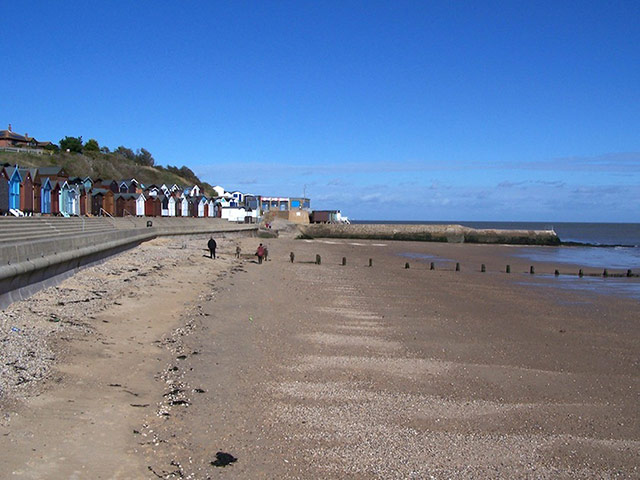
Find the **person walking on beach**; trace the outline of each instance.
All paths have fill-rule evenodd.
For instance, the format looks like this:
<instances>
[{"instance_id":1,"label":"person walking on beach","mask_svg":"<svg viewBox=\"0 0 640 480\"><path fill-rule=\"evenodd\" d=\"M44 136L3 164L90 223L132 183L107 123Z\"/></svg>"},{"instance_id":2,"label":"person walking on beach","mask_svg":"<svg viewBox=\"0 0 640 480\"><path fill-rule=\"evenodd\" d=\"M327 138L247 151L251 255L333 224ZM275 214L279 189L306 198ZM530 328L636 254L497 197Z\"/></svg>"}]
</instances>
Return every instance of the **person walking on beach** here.
<instances>
[{"instance_id":1,"label":"person walking on beach","mask_svg":"<svg viewBox=\"0 0 640 480\"><path fill-rule=\"evenodd\" d=\"M260 243L258 247L256 253L257 258L258 256L258 263L261 264L262 264L263 258L265 254L265 250L262 244Z\"/></svg>"},{"instance_id":2,"label":"person walking on beach","mask_svg":"<svg viewBox=\"0 0 640 480\"><path fill-rule=\"evenodd\" d=\"M236 246L235 256L238 260L240 257L241 251L241 247L238 245L239 246Z\"/></svg>"},{"instance_id":3,"label":"person walking on beach","mask_svg":"<svg viewBox=\"0 0 640 480\"><path fill-rule=\"evenodd\" d=\"M217 243L211 236L210 238L207 245L210 253L210 258L214 259L216 258L216 254L215 252L217 247Z\"/></svg>"},{"instance_id":4,"label":"person walking on beach","mask_svg":"<svg viewBox=\"0 0 640 480\"><path fill-rule=\"evenodd\" d=\"M267 261L268 259L268 249L266 245L265 244L263 248L264 250L264 261Z\"/></svg>"}]
</instances>

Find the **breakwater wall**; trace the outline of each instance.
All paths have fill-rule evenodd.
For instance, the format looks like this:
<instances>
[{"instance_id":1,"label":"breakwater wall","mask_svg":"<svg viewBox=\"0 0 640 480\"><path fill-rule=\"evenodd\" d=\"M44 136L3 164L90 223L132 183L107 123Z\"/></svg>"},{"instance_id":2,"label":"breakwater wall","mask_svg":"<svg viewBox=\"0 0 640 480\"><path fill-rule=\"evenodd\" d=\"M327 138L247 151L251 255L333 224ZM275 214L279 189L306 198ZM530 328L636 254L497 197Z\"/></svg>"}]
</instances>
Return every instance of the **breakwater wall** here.
<instances>
[{"instance_id":1,"label":"breakwater wall","mask_svg":"<svg viewBox=\"0 0 640 480\"><path fill-rule=\"evenodd\" d=\"M128 221L119 219L114 224L114 231L93 234L53 237L49 239L0 244L0 308L4 308L12 302L26 298L39 290L56 284L81 269L100 262L113 255L134 247L145 241L161 236L196 235L253 235L257 230L257 225L237 225L225 221L195 222L188 222L177 219L158 221L154 219L133 219ZM150 227L145 226L149 220L153 223Z\"/></svg>"},{"instance_id":2,"label":"breakwater wall","mask_svg":"<svg viewBox=\"0 0 640 480\"><path fill-rule=\"evenodd\" d=\"M523 245L560 245L560 240L553 230L511 230L475 229L458 225L423 225L401 224L311 224L299 226L301 236L309 238L337 238L360 239L391 240L420 241L462 243L504 244Z\"/></svg>"}]
</instances>

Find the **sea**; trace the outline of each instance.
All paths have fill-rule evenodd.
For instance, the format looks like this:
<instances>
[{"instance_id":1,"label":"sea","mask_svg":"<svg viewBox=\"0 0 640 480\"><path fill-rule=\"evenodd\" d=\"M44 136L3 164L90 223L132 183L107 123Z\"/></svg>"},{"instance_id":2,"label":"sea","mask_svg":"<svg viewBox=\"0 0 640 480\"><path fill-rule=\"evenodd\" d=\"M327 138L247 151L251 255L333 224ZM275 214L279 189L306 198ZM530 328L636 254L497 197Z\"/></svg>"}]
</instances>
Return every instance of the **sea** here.
<instances>
[{"instance_id":1,"label":"sea","mask_svg":"<svg viewBox=\"0 0 640 480\"><path fill-rule=\"evenodd\" d=\"M374 224L456 224L478 229L554 230L562 242L562 246L552 247L521 247L514 250L513 255L533 261L563 265L569 265L626 271L630 269L635 274L640 273L640 223L589 223L567 222L516 222L464 221L353 221L350 223ZM595 293L619 295L640 300L640 282L637 277L629 279L623 278L599 278L562 275L554 279L554 284L562 288L574 290L584 290ZM539 285L549 286L548 282Z\"/></svg>"}]
</instances>

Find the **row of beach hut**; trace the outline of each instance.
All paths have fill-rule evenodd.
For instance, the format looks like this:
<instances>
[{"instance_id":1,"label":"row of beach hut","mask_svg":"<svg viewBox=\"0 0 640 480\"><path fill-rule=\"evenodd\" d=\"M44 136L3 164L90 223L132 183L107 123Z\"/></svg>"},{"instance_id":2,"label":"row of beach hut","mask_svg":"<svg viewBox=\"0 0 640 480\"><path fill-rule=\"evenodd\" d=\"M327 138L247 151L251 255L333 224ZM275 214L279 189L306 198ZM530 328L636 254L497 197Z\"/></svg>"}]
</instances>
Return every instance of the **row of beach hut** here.
<instances>
[{"instance_id":1,"label":"row of beach hut","mask_svg":"<svg viewBox=\"0 0 640 480\"><path fill-rule=\"evenodd\" d=\"M216 217L221 215L221 204L215 199L201 195L199 187L181 188L175 185L171 187L153 185L145 187L134 179L119 182L76 178L71 180L62 167L22 168L18 166L0 166L0 214L6 214L11 211L20 214L38 214L71 216L76 215L149 216Z\"/></svg>"}]
</instances>

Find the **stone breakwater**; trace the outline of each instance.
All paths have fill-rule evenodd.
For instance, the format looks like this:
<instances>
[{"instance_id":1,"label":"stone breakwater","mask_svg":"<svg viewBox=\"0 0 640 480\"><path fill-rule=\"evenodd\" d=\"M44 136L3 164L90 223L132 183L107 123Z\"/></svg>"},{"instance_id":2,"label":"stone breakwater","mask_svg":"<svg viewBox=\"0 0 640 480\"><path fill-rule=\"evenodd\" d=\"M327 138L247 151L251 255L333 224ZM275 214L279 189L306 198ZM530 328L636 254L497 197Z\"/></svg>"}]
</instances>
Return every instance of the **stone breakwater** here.
<instances>
[{"instance_id":1,"label":"stone breakwater","mask_svg":"<svg viewBox=\"0 0 640 480\"><path fill-rule=\"evenodd\" d=\"M457 243L509 244L520 245L559 245L561 241L553 230L509 230L487 229L475 229L458 225L421 225L399 224L312 224L298 226L302 236L308 238L339 238L389 240L423 241Z\"/></svg>"}]
</instances>

